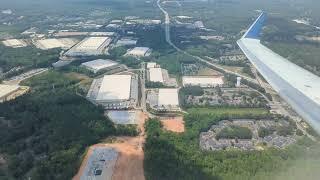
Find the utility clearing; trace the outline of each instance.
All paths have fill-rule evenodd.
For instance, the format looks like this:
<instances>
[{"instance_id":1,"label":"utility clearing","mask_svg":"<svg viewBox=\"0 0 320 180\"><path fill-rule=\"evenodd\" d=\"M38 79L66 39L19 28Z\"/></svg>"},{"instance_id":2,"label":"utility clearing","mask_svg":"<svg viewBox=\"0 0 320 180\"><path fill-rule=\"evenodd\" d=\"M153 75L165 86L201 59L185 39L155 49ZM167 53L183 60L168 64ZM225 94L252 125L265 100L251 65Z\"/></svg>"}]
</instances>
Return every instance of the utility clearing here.
<instances>
[{"instance_id":1,"label":"utility clearing","mask_svg":"<svg viewBox=\"0 0 320 180\"><path fill-rule=\"evenodd\" d=\"M164 129L170 131L174 132L181 133L185 131L185 127L183 119L184 118L180 116L178 117L172 117L164 119L161 120L161 122L163 126Z\"/></svg>"}]
</instances>

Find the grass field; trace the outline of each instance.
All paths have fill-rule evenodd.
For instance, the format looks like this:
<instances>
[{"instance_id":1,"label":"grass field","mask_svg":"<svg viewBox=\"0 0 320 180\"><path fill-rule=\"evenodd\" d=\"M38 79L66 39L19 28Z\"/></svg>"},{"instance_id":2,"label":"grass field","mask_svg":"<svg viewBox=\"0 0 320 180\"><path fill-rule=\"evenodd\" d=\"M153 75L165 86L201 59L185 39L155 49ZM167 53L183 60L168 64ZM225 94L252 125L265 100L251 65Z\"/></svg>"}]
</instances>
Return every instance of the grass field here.
<instances>
[{"instance_id":1,"label":"grass field","mask_svg":"<svg viewBox=\"0 0 320 180\"><path fill-rule=\"evenodd\" d=\"M202 68L199 70L197 75L202 76L216 76L221 75L221 73L215 70L211 69L207 67L203 67L205 68Z\"/></svg>"},{"instance_id":2,"label":"grass field","mask_svg":"<svg viewBox=\"0 0 320 180\"><path fill-rule=\"evenodd\" d=\"M191 108L187 109L188 114L189 113L200 114L214 114L218 115L225 114L237 114L239 115L250 114L257 115L266 114L269 112L265 109L261 108Z\"/></svg>"}]
</instances>

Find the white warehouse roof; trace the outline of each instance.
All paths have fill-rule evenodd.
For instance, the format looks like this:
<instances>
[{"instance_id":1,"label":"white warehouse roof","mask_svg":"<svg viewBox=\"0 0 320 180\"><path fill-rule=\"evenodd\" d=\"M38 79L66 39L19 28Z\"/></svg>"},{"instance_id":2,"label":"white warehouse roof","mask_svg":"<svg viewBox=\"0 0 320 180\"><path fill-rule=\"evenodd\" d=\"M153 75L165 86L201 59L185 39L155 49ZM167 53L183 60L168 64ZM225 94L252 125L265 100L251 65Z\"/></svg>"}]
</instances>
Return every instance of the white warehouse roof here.
<instances>
[{"instance_id":1,"label":"white warehouse roof","mask_svg":"<svg viewBox=\"0 0 320 180\"><path fill-rule=\"evenodd\" d=\"M168 106L168 105L175 106L179 106L178 91L178 89L169 89L161 88L163 89L159 89L158 100L158 106L163 106L161 105Z\"/></svg>"},{"instance_id":2,"label":"white warehouse roof","mask_svg":"<svg viewBox=\"0 0 320 180\"><path fill-rule=\"evenodd\" d=\"M49 39L45 39L37 40L35 43L35 45L39 48L44 50L56 48L62 48L64 49L72 47L73 45L77 43L75 40L69 38L65 38L59 39L51 38Z\"/></svg>"},{"instance_id":3,"label":"white warehouse roof","mask_svg":"<svg viewBox=\"0 0 320 180\"><path fill-rule=\"evenodd\" d=\"M159 82L163 83L164 81L162 73L162 69L160 68L150 68L149 71L149 80L152 82Z\"/></svg>"},{"instance_id":4,"label":"white warehouse roof","mask_svg":"<svg viewBox=\"0 0 320 180\"><path fill-rule=\"evenodd\" d=\"M107 37L88 37L90 38L86 38L84 41L80 42L78 46L77 45L77 49L94 50L98 49L103 43L109 39L111 38Z\"/></svg>"},{"instance_id":5,"label":"white warehouse roof","mask_svg":"<svg viewBox=\"0 0 320 180\"><path fill-rule=\"evenodd\" d=\"M118 65L118 63L110 60L96 59L98 60L95 60L83 63L81 65L88 68L89 69L95 72L96 72L103 69L108 68L113 66Z\"/></svg>"},{"instance_id":6,"label":"white warehouse roof","mask_svg":"<svg viewBox=\"0 0 320 180\"><path fill-rule=\"evenodd\" d=\"M104 53L104 48L108 46L111 43L112 39L108 37L90 37L86 38L76 45L69 50L66 54L66 55L73 56L81 56L96 55L100 55Z\"/></svg>"},{"instance_id":7,"label":"white warehouse roof","mask_svg":"<svg viewBox=\"0 0 320 180\"><path fill-rule=\"evenodd\" d=\"M26 42L25 42L21 39L10 39L2 41L5 46L14 47L14 48L23 47L27 46Z\"/></svg>"},{"instance_id":8,"label":"white warehouse roof","mask_svg":"<svg viewBox=\"0 0 320 180\"><path fill-rule=\"evenodd\" d=\"M129 46L136 45L137 44L137 40L128 38L122 38L118 40L116 44L118 46Z\"/></svg>"},{"instance_id":9,"label":"white warehouse roof","mask_svg":"<svg viewBox=\"0 0 320 180\"><path fill-rule=\"evenodd\" d=\"M182 78L183 84L183 86L201 86L201 87L216 86L222 85L224 84L222 76L215 77L201 76L185 76Z\"/></svg>"},{"instance_id":10,"label":"white warehouse roof","mask_svg":"<svg viewBox=\"0 0 320 180\"><path fill-rule=\"evenodd\" d=\"M128 51L127 55L136 56L148 56L150 51L150 48L146 47L136 47Z\"/></svg>"},{"instance_id":11,"label":"white warehouse roof","mask_svg":"<svg viewBox=\"0 0 320 180\"><path fill-rule=\"evenodd\" d=\"M0 98L1 98L8 95L9 94L19 89L19 86L17 85L8 85L0 84Z\"/></svg>"},{"instance_id":12,"label":"white warehouse roof","mask_svg":"<svg viewBox=\"0 0 320 180\"><path fill-rule=\"evenodd\" d=\"M114 36L115 34L115 32L92 32L88 34L91 36Z\"/></svg>"},{"instance_id":13,"label":"white warehouse roof","mask_svg":"<svg viewBox=\"0 0 320 180\"><path fill-rule=\"evenodd\" d=\"M148 70L150 68L154 68L158 65L154 62L148 62L147 65Z\"/></svg>"},{"instance_id":14,"label":"white warehouse roof","mask_svg":"<svg viewBox=\"0 0 320 180\"><path fill-rule=\"evenodd\" d=\"M126 100L130 99L131 76L132 75L105 75L103 78L96 100L104 100L108 101L108 100L112 101L117 100Z\"/></svg>"}]
</instances>

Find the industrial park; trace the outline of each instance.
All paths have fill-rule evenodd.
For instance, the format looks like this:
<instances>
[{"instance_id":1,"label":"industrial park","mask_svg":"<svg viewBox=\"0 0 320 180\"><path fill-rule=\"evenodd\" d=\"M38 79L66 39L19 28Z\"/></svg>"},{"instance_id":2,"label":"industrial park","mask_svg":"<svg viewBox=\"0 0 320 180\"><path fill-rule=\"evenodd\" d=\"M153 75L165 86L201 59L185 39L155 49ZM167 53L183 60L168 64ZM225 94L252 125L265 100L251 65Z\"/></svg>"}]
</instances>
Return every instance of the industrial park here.
<instances>
[{"instance_id":1,"label":"industrial park","mask_svg":"<svg viewBox=\"0 0 320 180\"><path fill-rule=\"evenodd\" d=\"M267 21L267 12L260 10L251 2L189 1L145 0L129 1L91 2L75 0L75 2L44 2L48 12L36 11L37 6L28 5L29 11L11 7L11 2L6 2L5 8L0 7L0 135L0 179L61 179L84 180L134 180L157 179L221 179L225 180L242 179L277 179L278 170L286 172L298 162L313 157L320 157L317 149L320 138L320 90L319 67L309 62L305 64L303 57L310 58L310 50L291 56L293 46L313 47L319 31L316 20L297 16L291 11L288 15L273 13L279 11L273 2L268 2L270 10ZM41 2L33 2L40 7ZM290 31L286 37L286 30Z\"/></svg>"},{"instance_id":2,"label":"industrial park","mask_svg":"<svg viewBox=\"0 0 320 180\"><path fill-rule=\"evenodd\" d=\"M95 79L92 84L88 93L87 98L93 101L98 104L103 105L107 109L126 109L133 108L137 105L138 91L138 81L136 75L105 75L104 77L99 79ZM115 83L118 86L114 86Z\"/></svg>"}]
</instances>

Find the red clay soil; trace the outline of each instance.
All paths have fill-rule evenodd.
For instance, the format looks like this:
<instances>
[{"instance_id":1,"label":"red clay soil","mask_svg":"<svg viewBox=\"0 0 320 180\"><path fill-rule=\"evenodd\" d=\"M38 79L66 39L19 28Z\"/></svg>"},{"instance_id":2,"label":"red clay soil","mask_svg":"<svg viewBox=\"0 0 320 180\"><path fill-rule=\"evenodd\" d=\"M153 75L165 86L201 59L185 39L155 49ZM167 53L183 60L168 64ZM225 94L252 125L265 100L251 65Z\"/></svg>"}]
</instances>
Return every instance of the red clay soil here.
<instances>
[{"instance_id":1,"label":"red clay soil","mask_svg":"<svg viewBox=\"0 0 320 180\"><path fill-rule=\"evenodd\" d=\"M80 169L79 169L77 174L73 177L73 180L80 180L80 176L84 173L85 167L88 161L88 159L92 153L93 150L95 146L99 146L98 145L94 145L90 147L89 148L81 164Z\"/></svg>"},{"instance_id":2,"label":"red clay soil","mask_svg":"<svg viewBox=\"0 0 320 180\"><path fill-rule=\"evenodd\" d=\"M161 122L163 126L164 129L170 131L174 132L181 133L185 131L184 120L183 122L183 117L174 117L172 118L166 119L162 119Z\"/></svg>"},{"instance_id":3,"label":"red clay soil","mask_svg":"<svg viewBox=\"0 0 320 180\"><path fill-rule=\"evenodd\" d=\"M87 165L88 158L92 153L93 149L98 146L108 147L112 147L116 149L119 153L114 169L112 177L112 180L145 180L144 173L143 163L144 157L143 147L145 140L144 131L144 127L143 125L147 117L144 113L141 113L141 120L138 126L141 131L140 135L136 137L116 137L116 143L107 143L109 144L103 143L94 145L90 147L85 157L77 174L72 180L79 180L81 175L85 168L86 163Z\"/></svg>"},{"instance_id":4,"label":"red clay soil","mask_svg":"<svg viewBox=\"0 0 320 180\"><path fill-rule=\"evenodd\" d=\"M90 156L94 148L99 146L108 147L112 147L116 149L119 153L114 169L112 177L112 180L145 180L144 173L143 165L144 155L143 149L142 147L144 143L144 138L139 136L140 137L120 137L116 140L120 143L104 144L97 144L90 147L85 157L77 174L72 180L79 180L81 175L83 172L87 163L89 155Z\"/></svg>"},{"instance_id":5,"label":"red clay soil","mask_svg":"<svg viewBox=\"0 0 320 180\"><path fill-rule=\"evenodd\" d=\"M141 131L139 136L135 137L119 137L116 139L124 143L118 143L110 144L109 146L116 148L118 150L119 154L114 170L112 178L112 180L145 180L143 163L144 159L144 155L143 146L145 142L145 133L144 124L148 117L145 113L141 112L140 113L140 120L138 126L139 130Z\"/></svg>"},{"instance_id":6,"label":"red clay soil","mask_svg":"<svg viewBox=\"0 0 320 180\"><path fill-rule=\"evenodd\" d=\"M142 147L142 146L144 142L144 138L138 137L134 137L136 138L132 138L126 139L124 143L117 144L110 144L110 146L115 148L118 150L119 154L114 170L112 180L143 180L145 179L144 174L143 162L144 158L144 153Z\"/></svg>"}]
</instances>

